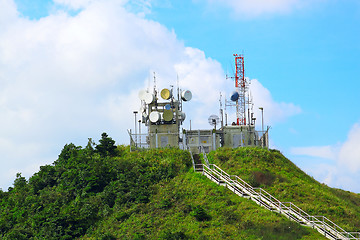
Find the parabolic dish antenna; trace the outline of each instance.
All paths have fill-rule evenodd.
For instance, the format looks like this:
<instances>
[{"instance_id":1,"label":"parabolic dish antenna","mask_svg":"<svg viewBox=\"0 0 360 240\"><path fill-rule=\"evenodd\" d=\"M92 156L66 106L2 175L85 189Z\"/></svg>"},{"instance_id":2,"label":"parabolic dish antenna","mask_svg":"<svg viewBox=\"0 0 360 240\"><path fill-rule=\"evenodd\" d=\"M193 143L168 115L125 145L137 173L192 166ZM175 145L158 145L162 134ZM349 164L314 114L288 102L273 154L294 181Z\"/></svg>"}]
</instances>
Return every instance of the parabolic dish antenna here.
<instances>
[{"instance_id":1,"label":"parabolic dish antenna","mask_svg":"<svg viewBox=\"0 0 360 240\"><path fill-rule=\"evenodd\" d=\"M158 123L156 122L160 121L160 113L156 111L152 111L154 112L151 112L149 118L152 123Z\"/></svg>"},{"instance_id":2,"label":"parabolic dish antenna","mask_svg":"<svg viewBox=\"0 0 360 240\"><path fill-rule=\"evenodd\" d=\"M231 98L231 101L237 101L239 98L239 93L235 91L231 94L230 100Z\"/></svg>"},{"instance_id":3,"label":"parabolic dish antenna","mask_svg":"<svg viewBox=\"0 0 360 240\"><path fill-rule=\"evenodd\" d=\"M170 110L171 109L171 105L170 104L166 104L164 108L167 110Z\"/></svg>"},{"instance_id":4,"label":"parabolic dish antenna","mask_svg":"<svg viewBox=\"0 0 360 240\"><path fill-rule=\"evenodd\" d=\"M220 122L220 120L218 116L216 115L211 115L208 119L208 120L209 123L212 127L213 125L216 130L216 124L217 126Z\"/></svg>"},{"instance_id":5,"label":"parabolic dish antenna","mask_svg":"<svg viewBox=\"0 0 360 240\"><path fill-rule=\"evenodd\" d=\"M144 100L146 104L151 104L154 100L154 95L148 92L147 91L144 97Z\"/></svg>"},{"instance_id":6,"label":"parabolic dish antenna","mask_svg":"<svg viewBox=\"0 0 360 240\"><path fill-rule=\"evenodd\" d=\"M170 99L172 97L172 93L171 90L170 90L166 88L165 88L163 89L162 89L160 94L163 99L166 100Z\"/></svg>"},{"instance_id":7,"label":"parabolic dish antenna","mask_svg":"<svg viewBox=\"0 0 360 240\"><path fill-rule=\"evenodd\" d=\"M184 102L185 101L190 101L192 99L192 95L191 91L187 90L183 91L182 90L181 97Z\"/></svg>"},{"instance_id":8,"label":"parabolic dish antenna","mask_svg":"<svg viewBox=\"0 0 360 240\"><path fill-rule=\"evenodd\" d=\"M186 114L183 112L179 111L178 114L179 119L182 123L185 119L186 117Z\"/></svg>"},{"instance_id":9,"label":"parabolic dish antenna","mask_svg":"<svg viewBox=\"0 0 360 240\"><path fill-rule=\"evenodd\" d=\"M164 110L163 115L163 119L167 122L169 122L173 120L173 111L171 110Z\"/></svg>"}]
</instances>

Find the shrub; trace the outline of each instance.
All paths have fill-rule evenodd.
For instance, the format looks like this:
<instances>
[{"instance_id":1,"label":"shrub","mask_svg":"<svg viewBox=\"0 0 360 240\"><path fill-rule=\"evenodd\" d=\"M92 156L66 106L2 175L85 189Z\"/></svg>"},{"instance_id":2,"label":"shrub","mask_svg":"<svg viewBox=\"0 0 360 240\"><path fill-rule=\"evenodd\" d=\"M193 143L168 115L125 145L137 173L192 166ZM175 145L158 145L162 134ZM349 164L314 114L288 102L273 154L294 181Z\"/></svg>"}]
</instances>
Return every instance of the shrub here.
<instances>
[{"instance_id":1,"label":"shrub","mask_svg":"<svg viewBox=\"0 0 360 240\"><path fill-rule=\"evenodd\" d=\"M201 205L198 205L193 208L193 209L190 213L190 215L194 216L196 219L196 220L200 221L204 221L211 220L211 217L205 210Z\"/></svg>"}]
</instances>

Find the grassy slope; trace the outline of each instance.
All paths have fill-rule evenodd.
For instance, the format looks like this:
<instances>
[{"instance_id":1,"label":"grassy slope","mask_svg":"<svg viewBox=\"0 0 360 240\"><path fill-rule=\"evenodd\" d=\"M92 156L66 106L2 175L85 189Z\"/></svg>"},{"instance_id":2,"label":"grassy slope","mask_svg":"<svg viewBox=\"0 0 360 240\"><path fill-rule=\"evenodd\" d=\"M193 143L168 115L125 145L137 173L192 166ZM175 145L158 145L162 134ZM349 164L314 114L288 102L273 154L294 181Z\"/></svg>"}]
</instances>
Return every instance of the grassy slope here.
<instances>
[{"instance_id":1,"label":"grassy slope","mask_svg":"<svg viewBox=\"0 0 360 240\"><path fill-rule=\"evenodd\" d=\"M249 200L237 196L225 188L218 186L203 176L193 173L189 153L176 149L156 149L143 152L129 152L129 148L118 146L117 156L100 156L87 147L83 149L76 147L64 148L58 160L52 165L45 166L28 181L19 176L14 183L14 188L7 192L0 191L0 238L5 239L191 239L326 239L314 230L299 225L286 219L281 215L268 211ZM325 215L347 230L357 230L359 223L359 195L326 187L306 175L278 152L254 149L221 149L210 154L209 158L232 174L236 174L255 184L261 184L282 201L291 201L309 212Z\"/></svg>"},{"instance_id":2,"label":"grassy slope","mask_svg":"<svg viewBox=\"0 0 360 240\"><path fill-rule=\"evenodd\" d=\"M210 154L211 161L230 173L240 177L256 186L262 187L282 202L292 202L307 212L311 215L323 215L331 220L347 231L360 231L360 195L350 192L332 188L318 182L304 173L304 172L283 156L279 151L273 150L269 151L256 148L244 148L242 149L221 149Z\"/></svg>"},{"instance_id":3,"label":"grassy slope","mask_svg":"<svg viewBox=\"0 0 360 240\"><path fill-rule=\"evenodd\" d=\"M277 214L260 207L251 201L237 196L226 189L217 185L199 174L190 172L180 175L171 180L162 182L156 185L156 194L152 196L150 203L122 206L110 217L102 221L98 227L90 234L86 235L81 239L97 239L107 236L111 236L115 239L275 239L326 239L315 231L292 222ZM202 216L204 220L195 218L199 215ZM205 210L199 214L198 209Z\"/></svg>"},{"instance_id":4,"label":"grassy slope","mask_svg":"<svg viewBox=\"0 0 360 240\"><path fill-rule=\"evenodd\" d=\"M314 230L299 225L286 219L283 216L260 207L251 201L237 196L225 188L217 185L199 174L194 174L192 168L188 172L182 173L172 179L164 180L153 186L154 192L149 203L124 205L119 206L112 215L100 222L100 224L81 239L97 239L109 237L108 239L326 239ZM237 150L221 150L214 154L230 155L235 154ZM289 172L301 172L295 166L289 165ZM278 154L266 152L271 155ZM308 177L310 181L315 181Z\"/></svg>"}]
</instances>

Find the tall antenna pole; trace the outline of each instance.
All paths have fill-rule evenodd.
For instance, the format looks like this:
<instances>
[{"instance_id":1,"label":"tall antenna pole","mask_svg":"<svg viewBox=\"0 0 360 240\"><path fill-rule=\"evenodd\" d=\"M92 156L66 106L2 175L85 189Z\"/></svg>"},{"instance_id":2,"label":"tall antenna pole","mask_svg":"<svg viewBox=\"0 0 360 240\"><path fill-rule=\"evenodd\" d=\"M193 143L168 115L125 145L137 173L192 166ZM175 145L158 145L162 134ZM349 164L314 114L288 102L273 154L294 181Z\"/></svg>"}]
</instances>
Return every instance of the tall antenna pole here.
<instances>
[{"instance_id":1,"label":"tall antenna pole","mask_svg":"<svg viewBox=\"0 0 360 240\"><path fill-rule=\"evenodd\" d=\"M223 128L224 124L223 110L222 105L222 94L220 91L220 96L219 101L220 105L220 109L221 123L221 128Z\"/></svg>"},{"instance_id":2,"label":"tall antenna pole","mask_svg":"<svg viewBox=\"0 0 360 240\"><path fill-rule=\"evenodd\" d=\"M235 60L236 71L235 76L235 86L239 95L239 97L236 103L237 125L246 125L246 110L245 106L246 102L245 100L246 96L246 82L244 74L244 58L242 54L234 54Z\"/></svg>"},{"instance_id":3,"label":"tall antenna pole","mask_svg":"<svg viewBox=\"0 0 360 240\"><path fill-rule=\"evenodd\" d=\"M154 93L156 93L156 77L155 72L153 72L154 76L153 75L154 81Z\"/></svg>"}]
</instances>

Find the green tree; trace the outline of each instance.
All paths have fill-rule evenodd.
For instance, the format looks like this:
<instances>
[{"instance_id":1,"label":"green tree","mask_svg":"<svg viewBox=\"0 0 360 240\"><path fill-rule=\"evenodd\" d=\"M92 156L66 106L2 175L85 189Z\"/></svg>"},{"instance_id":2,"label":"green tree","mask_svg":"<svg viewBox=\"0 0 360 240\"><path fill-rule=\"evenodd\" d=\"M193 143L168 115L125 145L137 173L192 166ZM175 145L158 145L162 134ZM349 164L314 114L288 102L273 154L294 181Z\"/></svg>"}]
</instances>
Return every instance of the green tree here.
<instances>
[{"instance_id":1,"label":"green tree","mask_svg":"<svg viewBox=\"0 0 360 240\"><path fill-rule=\"evenodd\" d=\"M66 144L60 154L59 157L60 160L67 160L71 158L73 156L78 154L78 150L79 150L82 148L77 146L72 143L68 144Z\"/></svg>"},{"instance_id":2,"label":"green tree","mask_svg":"<svg viewBox=\"0 0 360 240\"><path fill-rule=\"evenodd\" d=\"M95 147L96 151L97 152L102 156L115 156L116 152L116 148L115 141L104 132L101 136L101 139L99 140L100 144L99 144Z\"/></svg>"}]
</instances>

